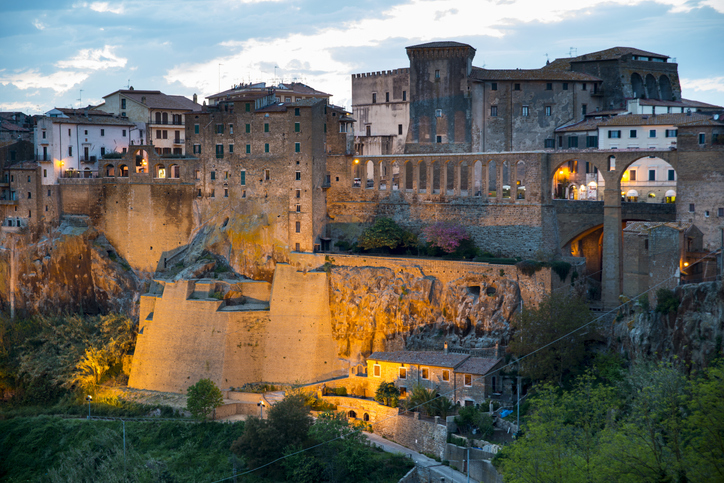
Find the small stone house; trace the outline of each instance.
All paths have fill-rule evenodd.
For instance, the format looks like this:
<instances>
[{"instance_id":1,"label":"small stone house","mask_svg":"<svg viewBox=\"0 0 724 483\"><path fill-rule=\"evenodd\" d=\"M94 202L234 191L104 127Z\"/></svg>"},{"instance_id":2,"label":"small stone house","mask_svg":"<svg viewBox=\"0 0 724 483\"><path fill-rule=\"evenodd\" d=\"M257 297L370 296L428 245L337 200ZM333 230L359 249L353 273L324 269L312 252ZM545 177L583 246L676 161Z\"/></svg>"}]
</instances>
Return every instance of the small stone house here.
<instances>
[{"instance_id":1,"label":"small stone house","mask_svg":"<svg viewBox=\"0 0 724 483\"><path fill-rule=\"evenodd\" d=\"M502 358L493 358L475 357L468 354L436 351L395 351L391 352L376 352L367 357L367 373L373 388L377 386L376 380L392 382L400 389L402 398L406 396L417 383L428 389L436 389L455 403L462 405L470 405L481 404L497 390L502 390L501 377L490 373L502 365Z\"/></svg>"}]
</instances>

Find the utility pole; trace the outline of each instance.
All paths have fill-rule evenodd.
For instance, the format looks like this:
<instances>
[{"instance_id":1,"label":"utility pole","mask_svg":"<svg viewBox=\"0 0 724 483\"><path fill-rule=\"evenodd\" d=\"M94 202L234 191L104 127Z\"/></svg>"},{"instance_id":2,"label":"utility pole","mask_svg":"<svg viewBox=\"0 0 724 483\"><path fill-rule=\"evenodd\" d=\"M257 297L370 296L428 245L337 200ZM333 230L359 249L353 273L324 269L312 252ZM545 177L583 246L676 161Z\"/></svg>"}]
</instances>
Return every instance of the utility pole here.
<instances>
[{"instance_id":1,"label":"utility pole","mask_svg":"<svg viewBox=\"0 0 724 483\"><path fill-rule=\"evenodd\" d=\"M467 483L470 483L470 466L469 468L470 460L470 445L469 447L470 442L468 442L467 449L467 462L466 467L467 479Z\"/></svg>"},{"instance_id":2,"label":"utility pole","mask_svg":"<svg viewBox=\"0 0 724 483\"><path fill-rule=\"evenodd\" d=\"M520 431L520 403L521 381L521 376L517 376L517 400L518 398L517 405L517 432Z\"/></svg>"}]
</instances>

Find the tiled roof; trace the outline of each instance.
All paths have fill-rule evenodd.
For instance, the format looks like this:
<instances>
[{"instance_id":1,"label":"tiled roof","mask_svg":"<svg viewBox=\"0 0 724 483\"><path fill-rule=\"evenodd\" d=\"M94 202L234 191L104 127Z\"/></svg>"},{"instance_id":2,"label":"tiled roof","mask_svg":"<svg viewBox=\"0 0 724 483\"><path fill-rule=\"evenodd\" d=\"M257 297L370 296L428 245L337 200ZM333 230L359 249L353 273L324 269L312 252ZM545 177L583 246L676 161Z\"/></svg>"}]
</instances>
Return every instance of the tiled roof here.
<instances>
[{"instance_id":1,"label":"tiled roof","mask_svg":"<svg viewBox=\"0 0 724 483\"><path fill-rule=\"evenodd\" d=\"M685 113L673 113L669 114L628 114L615 116L601 122L598 126L628 126L651 125L676 125L684 123L711 119L710 116L694 113L688 115Z\"/></svg>"},{"instance_id":2,"label":"tiled roof","mask_svg":"<svg viewBox=\"0 0 724 483\"><path fill-rule=\"evenodd\" d=\"M594 131L598 129L598 126L605 120L592 118L588 118L584 120L573 124L565 125L554 130L559 133L569 132L573 132Z\"/></svg>"},{"instance_id":3,"label":"tiled roof","mask_svg":"<svg viewBox=\"0 0 724 483\"><path fill-rule=\"evenodd\" d=\"M293 94L320 97L331 97L331 95L315 89L305 84L296 82L290 83L282 83L276 86L272 85L262 87L261 84L249 85L243 85L206 97L210 99L224 98L228 96L236 100L242 98L254 99L267 96L269 89L273 89L278 97Z\"/></svg>"},{"instance_id":4,"label":"tiled roof","mask_svg":"<svg viewBox=\"0 0 724 483\"><path fill-rule=\"evenodd\" d=\"M618 59L625 55L629 54L639 56L665 58L669 59L669 56L663 55L629 47L615 47L595 52L584 54L580 56L569 59L569 62L600 61L598 60L611 60Z\"/></svg>"},{"instance_id":5,"label":"tiled roof","mask_svg":"<svg viewBox=\"0 0 724 483\"><path fill-rule=\"evenodd\" d=\"M19 125L8 121L4 120L0 121L0 129L1 129L5 131L24 132L30 132L30 130Z\"/></svg>"},{"instance_id":6,"label":"tiled roof","mask_svg":"<svg viewBox=\"0 0 724 483\"><path fill-rule=\"evenodd\" d=\"M722 107L698 101L683 99L683 98L679 101L671 101L652 99L639 99L639 105L654 106L681 107L708 108L720 108Z\"/></svg>"},{"instance_id":7,"label":"tiled roof","mask_svg":"<svg viewBox=\"0 0 724 483\"><path fill-rule=\"evenodd\" d=\"M676 125L682 127L706 126L710 126L719 127L724 126L724 123L710 118L706 118L708 119L703 119L695 120L687 122L681 122ZM693 113L692 116L693 118Z\"/></svg>"},{"instance_id":8,"label":"tiled roof","mask_svg":"<svg viewBox=\"0 0 724 483\"><path fill-rule=\"evenodd\" d=\"M392 352L375 352L366 358L369 360L408 364L416 364L428 366L453 368L457 367L470 356L466 354L447 353L436 351L394 351Z\"/></svg>"},{"instance_id":9,"label":"tiled roof","mask_svg":"<svg viewBox=\"0 0 724 483\"><path fill-rule=\"evenodd\" d=\"M503 359L497 358L492 358L470 357L461 364L460 366L456 368L455 372L479 375L486 375L496 364Z\"/></svg>"},{"instance_id":10,"label":"tiled roof","mask_svg":"<svg viewBox=\"0 0 724 483\"><path fill-rule=\"evenodd\" d=\"M627 222L626 226L623 231L627 232L642 233L647 233L652 229L664 226L680 231L687 231L693 226L691 223L665 222Z\"/></svg>"},{"instance_id":11,"label":"tiled roof","mask_svg":"<svg viewBox=\"0 0 724 483\"><path fill-rule=\"evenodd\" d=\"M624 109L608 109L610 110L592 111L587 113L584 117L594 117L609 116L613 116L621 114L627 111Z\"/></svg>"},{"instance_id":12,"label":"tiled roof","mask_svg":"<svg viewBox=\"0 0 724 483\"><path fill-rule=\"evenodd\" d=\"M485 69L474 67L470 77L480 80L529 80L552 81L577 81L594 82L602 80L591 75L576 72L551 69L511 69L501 70Z\"/></svg>"},{"instance_id":13,"label":"tiled roof","mask_svg":"<svg viewBox=\"0 0 724 483\"><path fill-rule=\"evenodd\" d=\"M77 110L73 109L58 109L64 113L67 117L46 117L54 123L71 124L106 125L135 126L135 124L127 119L118 117L111 114L100 111L89 110L86 117L85 110L81 109Z\"/></svg>"},{"instance_id":14,"label":"tiled roof","mask_svg":"<svg viewBox=\"0 0 724 483\"><path fill-rule=\"evenodd\" d=\"M131 99L152 109L161 109L191 111L200 111L202 106L183 96L175 95L170 95L164 94L158 91L135 91L121 91L124 96Z\"/></svg>"},{"instance_id":15,"label":"tiled roof","mask_svg":"<svg viewBox=\"0 0 724 483\"><path fill-rule=\"evenodd\" d=\"M436 42L432 42L420 44L415 45L406 47L406 49L436 48L446 48L461 47L472 48L470 45L458 42L452 41L438 41Z\"/></svg>"},{"instance_id":16,"label":"tiled roof","mask_svg":"<svg viewBox=\"0 0 724 483\"><path fill-rule=\"evenodd\" d=\"M571 69L570 62L571 58L558 58L553 61L546 64L542 69L549 70L555 70L570 71Z\"/></svg>"}]
</instances>

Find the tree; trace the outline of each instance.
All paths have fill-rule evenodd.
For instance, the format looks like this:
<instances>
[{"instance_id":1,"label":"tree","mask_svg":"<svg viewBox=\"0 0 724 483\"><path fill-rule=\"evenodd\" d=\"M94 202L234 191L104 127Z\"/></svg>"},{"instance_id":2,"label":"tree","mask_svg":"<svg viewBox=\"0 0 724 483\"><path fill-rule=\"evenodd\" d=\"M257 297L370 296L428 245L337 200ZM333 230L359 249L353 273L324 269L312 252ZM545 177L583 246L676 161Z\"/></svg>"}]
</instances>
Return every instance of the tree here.
<instances>
[{"instance_id":1,"label":"tree","mask_svg":"<svg viewBox=\"0 0 724 483\"><path fill-rule=\"evenodd\" d=\"M590 327L569 334L570 332L587 324L592 318L588 307L583 299L568 295L554 292L542 300L537 307L532 308L524 307L522 312L511 325L514 332L508 349L518 357L524 356L552 342L556 342L521 361L521 370L524 375L538 381L554 381L561 385L565 376L577 373L585 357L585 340L590 331Z\"/></svg>"},{"instance_id":2,"label":"tree","mask_svg":"<svg viewBox=\"0 0 724 483\"><path fill-rule=\"evenodd\" d=\"M485 438L491 436L493 433L493 420L490 415L474 406L465 406L460 409L457 416L455 418L455 422L464 432L471 433L474 428L476 428L481 438Z\"/></svg>"},{"instance_id":3,"label":"tree","mask_svg":"<svg viewBox=\"0 0 724 483\"><path fill-rule=\"evenodd\" d=\"M386 248L393 250L399 247L411 247L417 245L417 237L412 233L402 228L393 220L389 218L382 217L375 220L374 224L365 230L359 238L357 244L361 249L368 250Z\"/></svg>"},{"instance_id":4,"label":"tree","mask_svg":"<svg viewBox=\"0 0 724 483\"><path fill-rule=\"evenodd\" d=\"M392 407L397 407L399 401L399 397L400 393L398 388L394 384L390 382L386 382L382 381L379 385L376 391L375 396L375 400L381 404Z\"/></svg>"},{"instance_id":5,"label":"tree","mask_svg":"<svg viewBox=\"0 0 724 483\"><path fill-rule=\"evenodd\" d=\"M431 246L439 248L447 253L454 253L458 248L463 240L469 240L470 237L465 227L453 222L447 221L442 221L428 226L423 229L423 235L426 240Z\"/></svg>"},{"instance_id":6,"label":"tree","mask_svg":"<svg viewBox=\"0 0 724 483\"><path fill-rule=\"evenodd\" d=\"M187 408L194 418L200 420L204 419L218 407L223 404L223 397L219 388L209 379L201 379L195 384L189 387L187 391Z\"/></svg>"}]
</instances>

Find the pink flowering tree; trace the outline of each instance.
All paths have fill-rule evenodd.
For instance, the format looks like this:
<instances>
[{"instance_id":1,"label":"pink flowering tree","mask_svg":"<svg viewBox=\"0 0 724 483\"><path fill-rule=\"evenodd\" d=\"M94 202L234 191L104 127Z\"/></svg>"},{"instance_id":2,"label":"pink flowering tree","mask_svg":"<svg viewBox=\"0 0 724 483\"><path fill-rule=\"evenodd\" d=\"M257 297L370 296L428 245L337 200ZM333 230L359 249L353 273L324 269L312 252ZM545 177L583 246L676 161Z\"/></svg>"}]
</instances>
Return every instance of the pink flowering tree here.
<instances>
[{"instance_id":1,"label":"pink flowering tree","mask_svg":"<svg viewBox=\"0 0 724 483\"><path fill-rule=\"evenodd\" d=\"M439 248L447 253L453 253L460 245L462 241L471 239L465 227L452 222L442 221L428 226L423 229L423 235L426 241L431 245Z\"/></svg>"}]
</instances>

